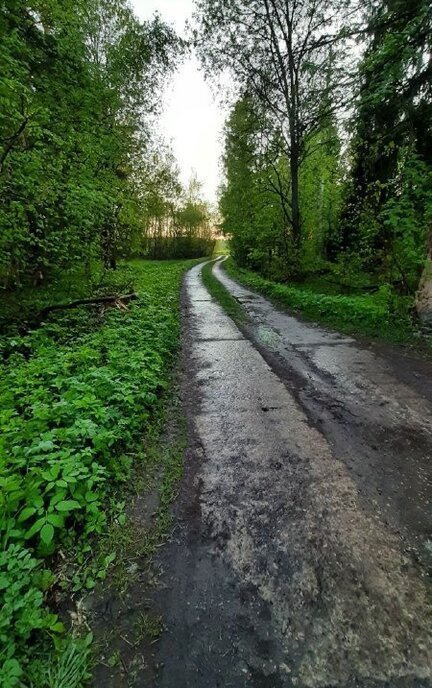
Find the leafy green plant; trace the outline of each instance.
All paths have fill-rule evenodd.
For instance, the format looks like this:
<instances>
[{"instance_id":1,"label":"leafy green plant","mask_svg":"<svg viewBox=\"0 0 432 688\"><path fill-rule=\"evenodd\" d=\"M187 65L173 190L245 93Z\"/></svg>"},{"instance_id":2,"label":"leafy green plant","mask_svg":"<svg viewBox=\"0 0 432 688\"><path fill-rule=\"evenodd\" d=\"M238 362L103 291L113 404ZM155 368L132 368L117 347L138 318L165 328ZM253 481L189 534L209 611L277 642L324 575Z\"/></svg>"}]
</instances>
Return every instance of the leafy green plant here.
<instances>
[{"instance_id":1,"label":"leafy green plant","mask_svg":"<svg viewBox=\"0 0 432 688\"><path fill-rule=\"evenodd\" d=\"M110 308L101 316L78 318L75 313L57 314L37 329L20 338L19 347L3 360L0 387L1 410L0 415L0 539L2 546L0 565L0 593L3 603L0 619L1 663L11 686L27 679L31 669L29 641L48 657L50 646L64 628L46 606L46 594L55 582L51 569L59 549L71 553L84 573L72 573L73 589L93 587L113 561L113 551L107 551L94 569L85 571L85 562L91 553L93 539L106 529L108 503L119 522L124 516L124 504L114 498L115 490L129 478L134 455L140 457L138 448L146 431L150 429L161 397L169 383L171 367L179 344L179 297L182 275L191 262L149 263L137 261L121 265L110 277L109 290L133 282L140 296L126 311ZM7 335L1 342L5 349L14 350ZM58 686L68 685L58 678Z\"/></svg>"},{"instance_id":2,"label":"leafy green plant","mask_svg":"<svg viewBox=\"0 0 432 688\"><path fill-rule=\"evenodd\" d=\"M82 640L73 640L69 641L53 666L48 667L46 678L46 688L80 688L86 679L90 678L89 669L91 634Z\"/></svg>"},{"instance_id":3,"label":"leafy green plant","mask_svg":"<svg viewBox=\"0 0 432 688\"><path fill-rule=\"evenodd\" d=\"M27 654L29 640L36 630L40 633L49 635L58 634L64 632L64 627L55 614L49 613L44 604L44 588L47 581L47 576L43 576L40 571L41 562L34 558L29 551L16 544L12 544L5 550L0 553L0 661L2 686L11 686L20 685L20 680L25 668L18 658Z\"/></svg>"}]
</instances>

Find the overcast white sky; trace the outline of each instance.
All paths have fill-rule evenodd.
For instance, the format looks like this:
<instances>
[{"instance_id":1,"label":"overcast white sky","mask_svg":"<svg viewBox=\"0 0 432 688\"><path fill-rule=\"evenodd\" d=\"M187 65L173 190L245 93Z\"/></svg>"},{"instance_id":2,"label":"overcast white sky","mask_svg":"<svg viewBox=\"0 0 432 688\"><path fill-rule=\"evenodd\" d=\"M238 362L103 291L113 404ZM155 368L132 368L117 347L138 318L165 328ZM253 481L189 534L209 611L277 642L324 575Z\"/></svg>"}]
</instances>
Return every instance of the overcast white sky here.
<instances>
[{"instance_id":1,"label":"overcast white sky","mask_svg":"<svg viewBox=\"0 0 432 688\"><path fill-rule=\"evenodd\" d=\"M196 58L189 58L177 71L165 95L165 108L161 120L161 129L167 139L171 141L174 153L180 166L182 180L185 184L190 177L192 169L196 170L198 178L203 184L203 192L207 200L214 202L219 181L219 162L222 150L221 135L225 116L213 99L210 89L198 67ZM193 0L130 0L137 16L141 19L148 19L157 11L165 21L173 25L177 32L183 33L185 21L190 18L193 10Z\"/></svg>"}]
</instances>

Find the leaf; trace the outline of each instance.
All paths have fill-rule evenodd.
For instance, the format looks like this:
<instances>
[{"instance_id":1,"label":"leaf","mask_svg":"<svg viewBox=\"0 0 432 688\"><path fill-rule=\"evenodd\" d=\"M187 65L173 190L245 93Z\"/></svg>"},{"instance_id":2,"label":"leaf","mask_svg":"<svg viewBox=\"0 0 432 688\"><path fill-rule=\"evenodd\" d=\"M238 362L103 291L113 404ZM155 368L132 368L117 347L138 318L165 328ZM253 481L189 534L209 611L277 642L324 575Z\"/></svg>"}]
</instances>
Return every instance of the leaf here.
<instances>
[{"instance_id":1,"label":"leaf","mask_svg":"<svg viewBox=\"0 0 432 688\"><path fill-rule=\"evenodd\" d=\"M40 537L42 541L45 545L49 545L52 541L54 536L54 527L50 523L46 523L43 527L40 532Z\"/></svg>"},{"instance_id":2,"label":"leaf","mask_svg":"<svg viewBox=\"0 0 432 688\"><path fill-rule=\"evenodd\" d=\"M52 441L49 440L45 441L41 441L36 447L37 450L46 452L51 450L56 447L55 446L55 445Z\"/></svg>"},{"instance_id":3,"label":"leaf","mask_svg":"<svg viewBox=\"0 0 432 688\"><path fill-rule=\"evenodd\" d=\"M3 665L3 669L7 672L10 677L14 677L19 678L22 674L22 670L20 666L18 661L15 659L7 659Z\"/></svg>"},{"instance_id":4,"label":"leaf","mask_svg":"<svg viewBox=\"0 0 432 688\"><path fill-rule=\"evenodd\" d=\"M53 525L54 526L60 528L62 528L64 524L64 516L53 513L49 513L47 516L47 521Z\"/></svg>"},{"instance_id":5,"label":"leaf","mask_svg":"<svg viewBox=\"0 0 432 688\"><path fill-rule=\"evenodd\" d=\"M43 518L38 519L25 534L25 539L29 539L42 529L46 521L45 517L41 517Z\"/></svg>"},{"instance_id":6,"label":"leaf","mask_svg":"<svg viewBox=\"0 0 432 688\"><path fill-rule=\"evenodd\" d=\"M81 508L81 505L75 500L64 500L55 505L55 507L58 511L65 512L72 511L72 510Z\"/></svg>"},{"instance_id":7,"label":"leaf","mask_svg":"<svg viewBox=\"0 0 432 688\"><path fill-rule=\"evenodd\" d=\"M64 633L65 631L65 627L63 623L61 622L57 622L51 626L50 627L50 631L57 633Z\"/></svg>"},{"instance_id":8,"label":"leaf","mask_svg":"<svg viewBox=\"0 0 432 688\"><path fill-rule=\"evenodd\" d=\"M50 501L50 505L51 507L62 501L64 496L65 496L65 491L63 490L59 490L59 492L55 493Z\"/></svg>"},{"instance_id":9,"label":"leaf","mask_svg":"<svg viewBox=\"0 0 432 688\"><path fill-rule=\"evenodd\" d=\"M112 552L104 558L104 564L105 566L109 566L116 558L116 553L114 552Z\"/></svg>"},{"instance_id":10,"label":"leaf","mask_svg":"<svg viewBox=\"0 0 432 688\"><path fill-rule=\"evenodd\" d=\"M44 570L37 571L33 579L33 582L36 587L45 592L53 585L55 581L55 577L53 573L48 569L42 569Z\"/></svg>"},{"instance_id":11,"label":"leaf","mask_svg":"<svg viewBox=\"0 0 432 688\"><path fill-rule=\"evenodd\" d=\"M23 522L29 518L34 514L36 513L37 509L34 507L27 507L23 509L18 518L18 523L22 523Z\"/></svg>"}]
</instances>

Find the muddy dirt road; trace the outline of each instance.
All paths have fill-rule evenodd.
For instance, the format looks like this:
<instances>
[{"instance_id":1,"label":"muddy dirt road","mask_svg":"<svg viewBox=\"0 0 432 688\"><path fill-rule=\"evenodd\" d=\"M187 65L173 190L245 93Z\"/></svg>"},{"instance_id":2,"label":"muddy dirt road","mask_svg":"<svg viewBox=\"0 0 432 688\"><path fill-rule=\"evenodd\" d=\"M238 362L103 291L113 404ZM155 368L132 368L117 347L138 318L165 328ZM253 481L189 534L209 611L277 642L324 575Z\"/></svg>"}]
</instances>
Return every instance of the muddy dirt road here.
<instances>
[{"instance_id":1,"label":"muddy dirt road","mask_svg":"<svg viewBox=\"0 0 432 688\"><path fill-rule=\"evenodd\" d=\"M162 688L364 687L432 687L432 612L431 608L432 520L432 368L395 351L374 349L277 311L269 302L231 281L216 263L214 273L246 308L251 322L239 330L203 288L199 265L188 274L185 286L184 321L185 340L183 397L190 424L190 442L185 477L177 506L178 527L159 560L160 579L154 602L168 626L155 650L158 668L153 685Z\"/></svg>"}]
</instances>

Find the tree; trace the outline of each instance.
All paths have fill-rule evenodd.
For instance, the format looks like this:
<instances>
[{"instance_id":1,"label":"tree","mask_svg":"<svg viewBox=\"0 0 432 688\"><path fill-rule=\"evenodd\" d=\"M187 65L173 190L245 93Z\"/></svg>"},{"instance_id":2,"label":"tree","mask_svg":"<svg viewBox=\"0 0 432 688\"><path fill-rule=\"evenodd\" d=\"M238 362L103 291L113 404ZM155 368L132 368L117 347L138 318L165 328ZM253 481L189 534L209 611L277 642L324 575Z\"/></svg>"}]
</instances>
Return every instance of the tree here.
<instances>
[{"instance_id":1,"label":"tree","mask_svg":"<svg viewBox=\"0 0 432 688\"><path fill-rule=\"evenodd\" d=\"M181 47L173 32L158 20L139 23L124 0L30 1L12 0L1 8L0 74L0 278L4 286L13 287L28 279L38 281L48 278L53 271L102 257L107 265L114 266L116 254L124 249L134 231L131 223L138 223L139 187L138 179L151 137L151 117L158 105L158 92L165 77L174 66Z\"/></svg>"},{"instance_id":2,"label":"tree","mask_svg":"<svg viewBox=\"0 0 432 688\"><path fill-rule=\"evenodd\" d=\"M278 192L287 207L292 260L298 258L302 237L302 219L299 183L301 166L309 152L308 143L329 113L322 108L325 101L332 110L341 98L341 75L335 64L336 39L343 34L339 18L345 2L329 2L325 0L300 0L290 3L283 0L198 0L196 17L199 24L196 40L203 61L209 71L231 69L238 84L253 95L268 120L267 128L269 161L275 174ZM290 168L285 180L278 175L281 154L285 156ZM280 186L285 181L289 188ZM332 98L324 98L331 92Z\"/></svg>"},{"instance_id":3,"label":"tree","mask_svg":"<svg viewBox=\"0 0 432 688\"><path fill-rule=\"evenodd\" d=\"M432 112L431 89L432 63L430 59L432 27L430 5L423 0L387 0L373 5L368 20L368 44L359 72L360 87L354 126L355 133L351 148L353 161L348 196L342 224L341 244L343 249L361 254L366 269L386 271L390 281L396 278L402 281L406 291L411 292L415 289L424 260L430 201L430 193L427 182L432 161L432 137L431 126Z\"/></svg>"},{"instance_id":4,"label":"tree","mask_svg":"<svg viewBox=\"0 0 432 688\"><path fill-rule=\"evenodd\" d=\"M231 237L231 246L232 254L239 264L255 268L270 274L277 259L277 247L283 240L283 216L269 182L273 176L273 171L264 165L259 153L259 146L261 123L255 112L252 98L246 94L233 106L225 128L225 143L224 162L225 180L220 192L220 207L223 218L222 227L225 233Z\"/></svg>"},{"instance_id":5,"label":"tree","mask_svg":"<svg viewBox=\"0 0 432 688\"><path fill-rule=\"evenodd\" d=\"M181 233L184 236L189 240L200 238L210 238L211 233L210 224L211 211L208 205L201 196L202 184L198 179L194 170L183 193L183 197L175 214L175 222Z\"/></svg>"},{"instance_id":6,"label":"tree","mask_svg":"<svg viewBox=\"0 0 432 688\"><path fill-rule=\"evenodd\" d=\"M422 274L416 299L416 307L418 315L425 328L432 329L432 231L430 229L428 239L429 243L427 253L426 263Z\"/></svg>"}]
</instances>

